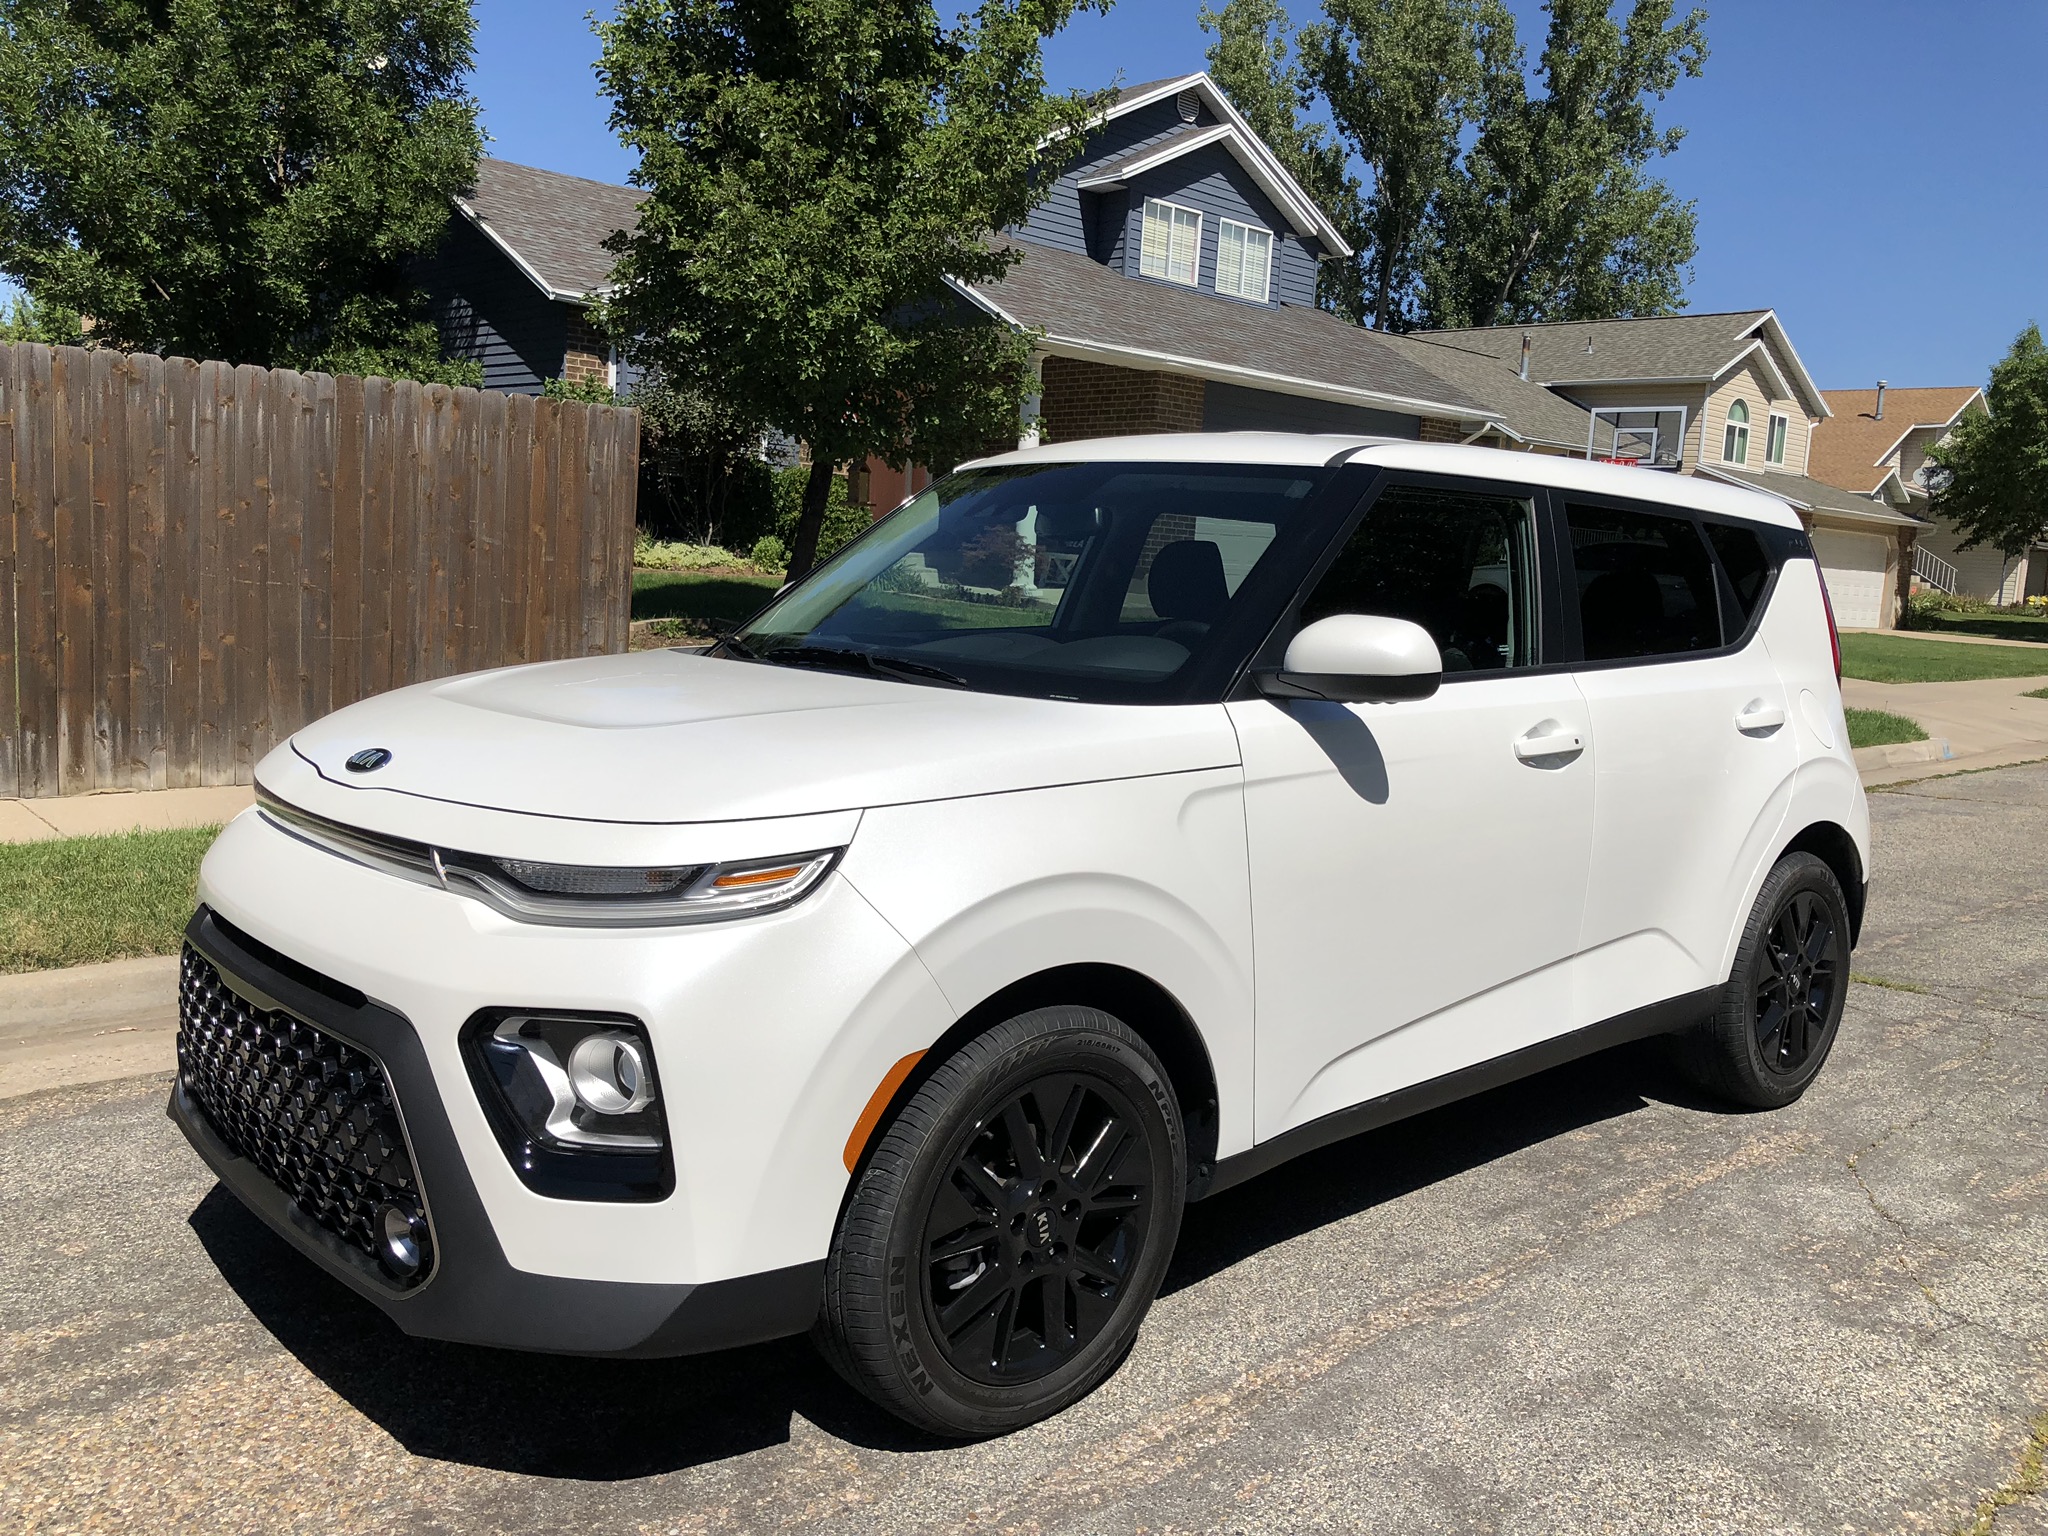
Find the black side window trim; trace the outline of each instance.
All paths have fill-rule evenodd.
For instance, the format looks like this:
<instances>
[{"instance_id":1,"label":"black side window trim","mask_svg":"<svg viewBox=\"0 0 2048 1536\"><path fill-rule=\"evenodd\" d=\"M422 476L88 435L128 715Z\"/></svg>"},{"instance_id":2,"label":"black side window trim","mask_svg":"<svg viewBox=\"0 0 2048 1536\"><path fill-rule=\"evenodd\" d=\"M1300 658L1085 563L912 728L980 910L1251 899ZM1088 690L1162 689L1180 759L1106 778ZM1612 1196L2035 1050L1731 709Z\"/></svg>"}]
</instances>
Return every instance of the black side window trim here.
<instances>
[{"instance_id":1,"label":"black side window trim","mask_svg":"<svg viewBox=\"0 0 2048 1536\"><path fill-rule=\"evenodd\" d=\"M1785 560L1805 553L1804 533L1738 518L1701 513L1688 508L1597 493L1569 492L1552 488L1550 492L1550 544L1556 552L1553 579L1569 655L1568 671L1599 671L1627 667L1674 665L1726 657L1741 652L1752 642L1773 597ZM1735 640L1713 648L1604 660L1585 660L1577 599L1577 583L1567 518L1567 502L1587 508L1673 518L1692 523L1714 571L1719 619L1724 633L1733 591L1731 581L1704 529L1708 522L1748 529L1759 535L1771 567L1755 608Z\"/></svg>"}]
</instances>

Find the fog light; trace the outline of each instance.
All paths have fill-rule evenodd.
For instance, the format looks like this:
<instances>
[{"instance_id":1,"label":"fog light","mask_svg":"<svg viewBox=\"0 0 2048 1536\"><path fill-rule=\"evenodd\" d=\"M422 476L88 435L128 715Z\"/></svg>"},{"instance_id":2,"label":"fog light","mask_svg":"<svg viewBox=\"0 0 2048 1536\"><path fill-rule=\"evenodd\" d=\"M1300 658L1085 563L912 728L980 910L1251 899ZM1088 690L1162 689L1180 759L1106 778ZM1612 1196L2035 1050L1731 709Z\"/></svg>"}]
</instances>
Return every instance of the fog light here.
<instances>
[{"instance_id":1,"label":"fog light","mask_svg":"<svg viewBox=\"0 0 2048 1536\"><path fill-rule=\"evenodd\" d=\"M410 1280L418 1276L424 1267L428 1250L427 1228L422 1214L414 1208L398 1202L386 1202L376 1212L376 1244L380 1263L397 1279Z\"/></svg>"},{"instance_id":2,"label":"fog light","mask_svg":"<svg viewBox=\"0 0 2048 1536\"><path fill-rule=\"evenodd\" d=\"M586 1035L571 1051L567 1067L569 1084L578 1103L598 1115L615 1116L634 1114L652 1103L651 1079L642 1043L633 1035L617 1032Z\"/></svg>"}]
</instances>

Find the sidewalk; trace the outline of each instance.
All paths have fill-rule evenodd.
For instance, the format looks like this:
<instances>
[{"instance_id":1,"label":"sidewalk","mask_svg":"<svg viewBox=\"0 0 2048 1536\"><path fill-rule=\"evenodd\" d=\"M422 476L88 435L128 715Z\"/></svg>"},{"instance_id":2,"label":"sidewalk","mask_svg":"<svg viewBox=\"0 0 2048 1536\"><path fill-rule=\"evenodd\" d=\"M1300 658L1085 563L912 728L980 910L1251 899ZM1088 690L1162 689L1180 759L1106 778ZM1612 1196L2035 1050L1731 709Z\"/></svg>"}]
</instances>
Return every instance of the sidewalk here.
<instances>
[{"instance_id":1,"label":"sidewalk","mask_svg":"<svg viewBox=\"0 0 2048 1536\"><path fill-rule=\"evenodd\" d=\"M178 790L114 792L74 796L0 800L0 843L21 843L76 836L115 833L141 828L160 829L222 824L255 802L252 786L222 786Z\"/></svg>"},{"instance_id":2,"label":"sidewalk","mask_svg":"<svg viewBox=\"0 0 2048 1536\"><path fill-rule=\"evenodd\" d=\"M2048 700L2025 697L2028 693L2048 686L2048 669L2040 677L1918 683L1877 683L1847 677L1842 683L1844 704L1849 708L1881 710L1905 716L1920 725L1937 744L1946 744L1946 755L1918 762L1863 763L1862 776L1865 786L1901 782L1974 768L2001 766L2048 757ZM1982 644L2011 643L1985 639ZM1865 749L1880 755L1887 749Z\"/></svg>"},{"instance_id":3,"label":"sidewalk","mask_svg":"<svg viewBox=\"0 0 2048 1536\"><path fill-rule=\"evenodd\" d=\"M0 1101L48 1088L103 1082L175 1068L176 999L179 958L167 956L0 976Z\"/></svg>"}]
</instances>

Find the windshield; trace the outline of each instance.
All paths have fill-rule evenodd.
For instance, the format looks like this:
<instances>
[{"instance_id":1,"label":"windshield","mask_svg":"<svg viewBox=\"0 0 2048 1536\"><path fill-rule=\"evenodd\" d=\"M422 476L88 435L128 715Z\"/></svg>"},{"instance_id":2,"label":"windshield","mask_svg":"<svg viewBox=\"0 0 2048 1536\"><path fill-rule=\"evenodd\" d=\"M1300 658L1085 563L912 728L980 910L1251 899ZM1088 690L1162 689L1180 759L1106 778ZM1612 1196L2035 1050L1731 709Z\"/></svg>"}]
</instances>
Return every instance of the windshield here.
<instances>
[{"instance_id":1,"label":"windshield","mask_svg":"<svg viewBox=\"0 0 2048 1536\"><path fill-rule=\"evenodd\" d=\"M725 644L730 653L764 662L839 668L917 683L1090 701L1177 702L1190 697L1198 679L1232 667L1259 637L1246 638L1260 575L1279 562L1276 549L1298 543L1323 470L1294 466L1085 463L968 470L947 478L911 500L766 609Z\"/></svg>"}]
</instances>

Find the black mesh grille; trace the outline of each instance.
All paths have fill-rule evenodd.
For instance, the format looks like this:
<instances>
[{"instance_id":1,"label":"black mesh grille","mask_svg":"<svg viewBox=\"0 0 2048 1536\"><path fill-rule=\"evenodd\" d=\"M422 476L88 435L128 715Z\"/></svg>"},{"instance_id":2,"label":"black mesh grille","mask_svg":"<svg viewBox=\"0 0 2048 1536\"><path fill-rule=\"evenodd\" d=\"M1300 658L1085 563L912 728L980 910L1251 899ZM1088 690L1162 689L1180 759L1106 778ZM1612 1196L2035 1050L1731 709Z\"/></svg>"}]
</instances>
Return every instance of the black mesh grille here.
<instances>
[{"instance_id":1,"label":"black mesh grille","mask_svg":"<svg viewBox=\"0 0 2048 1536\"><path fill-rule=\"evenodd\" d=\"M188 944L182 955L178 1055L182 1081L223 1140L275 1182L306 1216L379 1265L385 1274L405 1286L425 1278L432 1264L424 1239L424 1209L386 1074L377 1059L287 1012L260 1009L229 988L212 962ZM412 1275L398 1275L380 1260L379 1211L390 1203L417 1215L421 1260Z\"/></svg>"}]
</instances>

